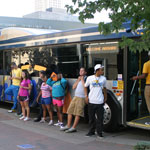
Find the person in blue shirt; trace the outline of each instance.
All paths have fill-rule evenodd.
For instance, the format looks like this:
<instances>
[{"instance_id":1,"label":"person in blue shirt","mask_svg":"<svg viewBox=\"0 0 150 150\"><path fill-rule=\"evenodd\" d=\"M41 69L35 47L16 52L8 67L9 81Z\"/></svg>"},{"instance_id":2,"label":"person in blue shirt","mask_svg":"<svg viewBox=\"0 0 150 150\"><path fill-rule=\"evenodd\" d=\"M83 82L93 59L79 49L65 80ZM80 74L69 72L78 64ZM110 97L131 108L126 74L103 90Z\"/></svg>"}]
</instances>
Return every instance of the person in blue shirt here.
<instances>
[{"instance_id":1,"label":"person in blue shirt","mask_svg":"<svg viewBox=\"0 0 150 150\"><path fill-rule=\"evenodd\" d=\"M56 107L58 119L58 123L57 123L53 125L60 126L60 128L63 127L63 123L62 110L64 102L65 92L66 87L67 83L67 80L63 78L62 74L57 74L57 81L53 81L52 78L54 77L52 77L47 80L47 84L52 87L52 91L53 105Z\"/></svg>"}]
</instances>

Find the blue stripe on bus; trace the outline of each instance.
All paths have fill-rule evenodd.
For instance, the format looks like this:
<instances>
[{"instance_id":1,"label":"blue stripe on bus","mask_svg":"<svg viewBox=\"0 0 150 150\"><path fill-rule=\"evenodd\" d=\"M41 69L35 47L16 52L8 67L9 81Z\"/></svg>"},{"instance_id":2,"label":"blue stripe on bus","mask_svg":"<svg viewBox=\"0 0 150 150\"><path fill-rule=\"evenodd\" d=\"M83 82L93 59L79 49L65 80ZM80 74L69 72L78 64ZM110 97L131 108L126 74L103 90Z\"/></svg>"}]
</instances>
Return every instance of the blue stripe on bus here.
<instances>
[{"instance_id":1,"label":"blue stripe on bus","mask_svg":"<svg viewBox=\"0 0 150 150\"><path fill-rule=\"evenodd\" d=\"M5 46L0 46L0 50L10 49L13 48L17 48L26 47L26 44L19 44L15 45L11 45Z\"/></svg>"}]
</instances>

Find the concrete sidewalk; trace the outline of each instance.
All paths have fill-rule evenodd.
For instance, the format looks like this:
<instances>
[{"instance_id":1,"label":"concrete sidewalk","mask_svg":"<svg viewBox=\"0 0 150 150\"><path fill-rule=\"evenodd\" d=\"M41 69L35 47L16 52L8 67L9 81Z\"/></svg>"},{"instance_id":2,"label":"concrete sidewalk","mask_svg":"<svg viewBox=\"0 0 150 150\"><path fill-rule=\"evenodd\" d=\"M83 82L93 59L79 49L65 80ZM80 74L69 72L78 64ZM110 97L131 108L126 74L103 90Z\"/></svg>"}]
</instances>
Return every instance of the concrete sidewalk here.
<instances>
[{"instance_id":1,"label":"concrete sidewalk","mask_svg":"<svg viewBox=\"0 0 150 150\"><path fill-rule=\"evenodd\" d=\"M78 132L76 133L65 133L61 131L59 131L59 127L52 126L48 126L48 123L34 123L32 118L30 121L25 122L21 120L13 113L9 114L6 109L4 109L0 108L0 150L19 150L22 148L18 148L17 145L28 144L35 146L36 147L32 149L41 150L64 150L68 149L75 150L81 149L84 150L92 150L90 149L99 150L130 150L134 148L132 147L138 143L136 142L142 141L134 137L129 138L130 134L129 136L126 132L116 133L111 134L109 133L104 133L104 139L100 140L95 137L88 137L90 138L85 137L86 132L87 134L88 129L88 125L83 123L80 123L78 128ZM144 141L149 140L149 136L147 139L145 137ZM55 118L55 122L57 122L57 118ZM143 141L143 137L142 140Z\"/></svg>"}]
</instances>

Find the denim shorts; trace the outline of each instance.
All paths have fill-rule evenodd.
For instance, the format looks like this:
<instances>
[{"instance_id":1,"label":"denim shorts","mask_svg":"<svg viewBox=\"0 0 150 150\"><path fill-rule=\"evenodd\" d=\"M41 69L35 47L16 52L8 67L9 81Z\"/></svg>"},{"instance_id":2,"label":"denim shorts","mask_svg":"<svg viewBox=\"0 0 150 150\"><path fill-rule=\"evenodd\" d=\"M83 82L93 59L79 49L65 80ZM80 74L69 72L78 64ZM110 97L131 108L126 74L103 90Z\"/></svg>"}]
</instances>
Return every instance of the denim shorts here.
<instances>
[{"instance_id":1,"label":"denim shorts","mask_svg":"<svg viewBox=\"0 0 150 150\"><path fill-rule=\"evenodd\" d=\"M46 97L48 98L41 98L41 104L43 104L48 105L52 103L52 98L50 97Z\"/></svg>"}]
</instances>

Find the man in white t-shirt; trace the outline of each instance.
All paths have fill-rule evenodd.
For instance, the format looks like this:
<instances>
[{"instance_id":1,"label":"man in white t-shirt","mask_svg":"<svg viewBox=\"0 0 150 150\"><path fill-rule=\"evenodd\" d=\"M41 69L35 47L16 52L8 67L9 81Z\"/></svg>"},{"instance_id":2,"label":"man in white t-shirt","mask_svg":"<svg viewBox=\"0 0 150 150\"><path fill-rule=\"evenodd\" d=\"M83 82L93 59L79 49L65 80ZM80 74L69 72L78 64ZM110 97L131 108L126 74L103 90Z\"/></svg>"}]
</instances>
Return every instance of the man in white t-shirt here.
<instances>
[{"instance_id":1,"label":"man in white t-shirt","mask_svg":"<svg viewBox=\"0 0 150 150\"><path fill-rule=\"evenodd\" d=\"M67 111L68 117L67 124L66 126L61 128L60 130L63 131L67 132L65 133L70 133L78 131L76 129L76 128L79 122L80 118L80 117L84 117L84 111L85 101L84 86L86 78L86 72L85 68L81 67L83 68L80 68L79 76L75 83L74 82L73 89L75 89L75 95L69 106ZM71 128L71 124L73 116L75 116L74 122L72 127Z\"/></svg>"},{"instance_id":2,"label":"man in white t-shirt","mask_svg":"<svg viewBox=\"0 0 150 150\"><path fill-rule=\"evenodd\" d=\"M102 133L103 129L103 118L104 110L103 106L107 99L106 79L107 78L103 76L104 72L104 68L101 64L97 64L94 68L95 72L95 75L89 76L86 81L85 86L85 93L86 99L85 97L86 102L88 105L89 123L90 128L88 134L85 135L88 137L95 135L95 128L97 131L97 135L100 139L101 138L103 137ZM89 95L87 93L87 88L88 86L90 90ZM94 116L96 115L97 117Z\"/></svg>"}]
</instances>

